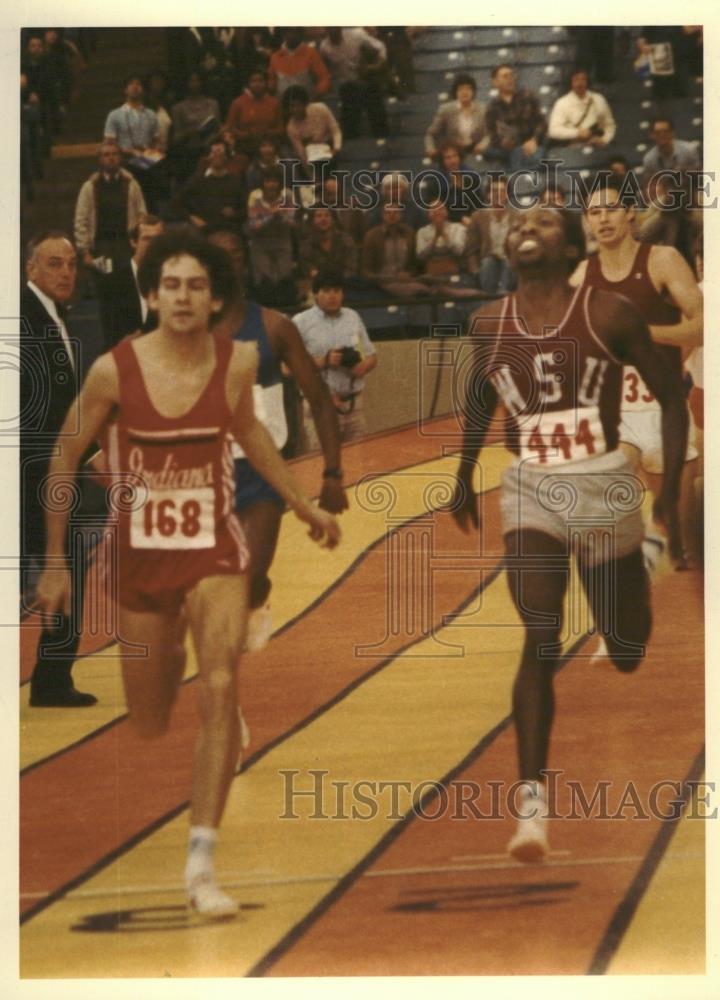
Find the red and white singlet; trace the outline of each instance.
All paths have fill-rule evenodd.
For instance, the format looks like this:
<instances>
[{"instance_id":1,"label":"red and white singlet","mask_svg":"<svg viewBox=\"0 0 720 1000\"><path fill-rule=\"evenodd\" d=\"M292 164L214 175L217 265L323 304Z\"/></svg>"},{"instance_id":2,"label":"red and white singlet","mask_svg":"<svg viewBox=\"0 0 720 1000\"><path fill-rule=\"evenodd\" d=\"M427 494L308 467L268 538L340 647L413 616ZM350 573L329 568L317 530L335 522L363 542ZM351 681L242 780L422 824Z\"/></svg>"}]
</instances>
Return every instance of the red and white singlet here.
<instances>
[{"instance_id":1,"label":"red and white singlet","mask_svg":"<svg viewBox=\"0 0 720 1000\"><path fill-rule=\"evenodd\" d=\"M617 449L622 366L593 332L588 313L589 287L577 289L560 324L547 327L540 336L531 335L517 311L516 297L512 294L503 300L497 330L486 373L506 411L506 445L520 460L548 467L584 460Z\"/></svg>"},{"instance_id":2,"label":"red and white singlet","mask_svg":"<svg viewBox=\"0 0 720 1000\"><path fill-rule=\"evenodd\" d=\"M243 573L249 565L249 556L243 532L234 514L234 467L231 452L231 412L226 399L226 377L234 344L230 339L214 336L216 365L206 387L188 413L171 419L158 413L150 399L131 338L123 341L111 351L119 373L120 403L116 420L107 428L104 447L115 483L111 490L111 506L118 518L118 603L135 611L177 611L188 591L206 576Z\"/></svg>"}]
</instances>

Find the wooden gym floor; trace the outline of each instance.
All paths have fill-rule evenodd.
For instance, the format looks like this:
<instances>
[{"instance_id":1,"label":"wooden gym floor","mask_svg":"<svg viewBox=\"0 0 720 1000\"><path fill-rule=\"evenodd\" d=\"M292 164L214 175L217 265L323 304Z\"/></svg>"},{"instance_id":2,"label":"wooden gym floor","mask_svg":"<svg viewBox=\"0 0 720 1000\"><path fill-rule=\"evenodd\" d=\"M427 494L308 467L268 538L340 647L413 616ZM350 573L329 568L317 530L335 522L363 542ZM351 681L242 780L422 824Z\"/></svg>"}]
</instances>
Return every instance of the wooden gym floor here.
<instances>
[{"instance_id":1,"label":"wooden gym floor","mask_svg":"<svg viewBox=\"0 0 720 1000\"><path fill-rule=\"evenodd\" d=\"M222 884L242 902L238 920L202 925L186 910L182 887L191 763L196 718L193 650L168 735L153 744L142 744L127 725L111 616L91 605L75 682L100 696L96 708L70 711L31 709L26 704L38 624L28 619L21 634L21 976L30 978L435 975L697 974L705 971L705 822L690 783L704 776L703 580L698 572L660 574L653 586L654 629L645 661L634 675L620 675L606 659L590 659L597 642L574 584L556 699L550 766L558 770L558 812L568 813L570 781L588 797L604 787L612 818L567 818L550 822L551 856L545 866L521 867L504 854L513 819L490 815L491 789L515 780L514 736L510 719L511 689L522 639L502 569L498 484L509 456L502 448L488 448L483 466L483 541L462 535L447 515L432 512L447 497L456 460L443 450L455 427L443 420L346 445L344 456L352 508L342 516L344 541L333 554L317 551L294 516L286 515L272 577L275 636L266 651L243 657L240 699L253 736L241 772L233 782L216 861ZM311 457L293 464L307 490L318 488L320 460ZM659 810L676 798L684 804L672 821L650 815L654 787ZM480 790L476 815L458 797ZM324 797L291 795L321 787Z\"/></svg>"}]
</instances>

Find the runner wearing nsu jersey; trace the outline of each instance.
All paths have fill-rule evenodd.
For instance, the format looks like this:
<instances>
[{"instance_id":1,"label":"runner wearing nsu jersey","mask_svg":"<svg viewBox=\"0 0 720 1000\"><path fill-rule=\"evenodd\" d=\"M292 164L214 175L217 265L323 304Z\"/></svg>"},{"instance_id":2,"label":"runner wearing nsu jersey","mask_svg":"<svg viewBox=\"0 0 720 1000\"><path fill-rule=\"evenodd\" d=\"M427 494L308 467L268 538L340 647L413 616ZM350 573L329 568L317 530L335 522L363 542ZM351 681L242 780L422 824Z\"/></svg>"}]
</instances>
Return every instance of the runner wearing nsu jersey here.
<instances>
[{"instance_id":1,"label":"runner wearing nsu jersey","mask_svg":"<svg viewBox=\"0 0 720 1000\"><path fill-rule=\"evenodd\" d=\"M481 446L498 403L506 410L506 444L515 460L503 476L501 504L509 588L525 629L525 640L512 697L520 776L526 785L509 851L521 861L541 861L548 851L544 779L554 707L553 676L561 649L563 607L571 557L575 556L598 632L604 637L612 662L625 673L638 667L651 629L649 590L641 549L643 487L617 443L623 364L634 365L661 404L665 478L654 508L655 517L672 533L676 531L678 489L686 445L687 417L680 378L663 363L639 314L623 298L590 288L572 289L567 280L585 251L581 216L552 207L539 207L514 215L507 238L508 259L520 282L516 294L482 307L472 317L473 368L464 406L464 438L452 513L465 532L481 523L472 482Z\"/></svg>"}]
</instances>

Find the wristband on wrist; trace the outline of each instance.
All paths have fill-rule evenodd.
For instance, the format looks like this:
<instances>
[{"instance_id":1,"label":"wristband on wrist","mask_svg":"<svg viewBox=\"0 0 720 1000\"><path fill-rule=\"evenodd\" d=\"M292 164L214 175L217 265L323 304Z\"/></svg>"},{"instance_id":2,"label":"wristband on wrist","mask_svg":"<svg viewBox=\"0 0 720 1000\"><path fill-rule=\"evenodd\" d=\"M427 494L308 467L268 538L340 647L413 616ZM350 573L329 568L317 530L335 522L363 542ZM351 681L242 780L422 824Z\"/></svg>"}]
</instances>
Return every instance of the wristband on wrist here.
<instances>
[{"instance_id":1,"label":"wristband on wrist","mask_svg":"<svg viewBox=\"0 0 720 1000\"><path fill-rule=\"evenodd\" d=\"M324 469L323 474L323 478L338 479L342 479L343 473L341 467L333 467Z\"/></svg>"}]
</instances>

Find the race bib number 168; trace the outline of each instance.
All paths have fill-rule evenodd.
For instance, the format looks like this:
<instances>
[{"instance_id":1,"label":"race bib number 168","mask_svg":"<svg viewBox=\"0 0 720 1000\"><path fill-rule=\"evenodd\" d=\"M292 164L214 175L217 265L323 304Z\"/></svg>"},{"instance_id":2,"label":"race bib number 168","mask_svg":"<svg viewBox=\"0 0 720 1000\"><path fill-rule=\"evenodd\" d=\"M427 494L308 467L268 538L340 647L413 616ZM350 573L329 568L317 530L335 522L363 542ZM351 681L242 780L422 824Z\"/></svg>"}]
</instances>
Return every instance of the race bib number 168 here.
<instances>
[{"instance_id":1,"label":"race bib number 168","mask_svg":"<svg viewBox=\"0 0 720 1000\"><path fill-rule=\"evenodd\" d=\"M146 503L139 509L132 512L130 526L130 543L132 548L142 549L182 550L211 548L215 546L215 519L214 515L215 495L213 488L185 490L151 490Z\"/></svg>"}]
</instances>

